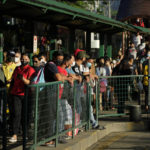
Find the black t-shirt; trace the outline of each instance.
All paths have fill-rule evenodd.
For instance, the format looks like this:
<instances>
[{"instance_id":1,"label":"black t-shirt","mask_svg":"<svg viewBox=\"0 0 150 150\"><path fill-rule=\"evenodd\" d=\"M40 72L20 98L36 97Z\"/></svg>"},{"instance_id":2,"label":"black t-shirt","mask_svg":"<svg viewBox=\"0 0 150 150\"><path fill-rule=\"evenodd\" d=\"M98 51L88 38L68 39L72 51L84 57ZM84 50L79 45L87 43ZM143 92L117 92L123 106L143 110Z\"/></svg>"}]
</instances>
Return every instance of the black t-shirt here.
<instances>
[{"instance_id":1,"label":"black t-shirt","mask_svg":"<svg viewBox=\"0 0 150 150\"><path fill-rule=\"evenodd\" d=\"M46 83L47 82L51 82L56 81L55 76L55 74L59 73L56 65L52 62L48 62L45 66L44 71L44 75Z\"/></svg>"},{"instance_id":2,"label":"black t-shirt","mask_svg":"<svg viewBox=\"0 0 150 150\"><path fill-rule=\"evenodd\" d=\"M83 73L80 69L80 65L79 67L77 63L74 64L76 65L72 67L72 69L75 73L77 75L83 76Z\"/></svg>"}]
</instances>

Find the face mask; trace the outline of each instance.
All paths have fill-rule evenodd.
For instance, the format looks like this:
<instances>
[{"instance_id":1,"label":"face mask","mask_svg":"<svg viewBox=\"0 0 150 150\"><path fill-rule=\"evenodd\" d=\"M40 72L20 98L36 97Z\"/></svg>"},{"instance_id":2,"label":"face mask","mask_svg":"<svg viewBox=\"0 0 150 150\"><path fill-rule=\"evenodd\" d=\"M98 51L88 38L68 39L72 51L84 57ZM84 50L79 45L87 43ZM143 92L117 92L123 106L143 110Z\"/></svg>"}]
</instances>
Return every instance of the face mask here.
<instances>
[{"instance_id":1,"label":"face mask","mask_svg":"<svg viewBox=\"0 0 150 150\"><path fill-rule=\"evenodd\" d=\"M61 66L63 61L61 60L56 60L56 63L55 61L56 66Z\"/></svg>"},{"instance_id":2,"label":"face mask","mask_svg":"<svg viewBox=\"0 0 150 150\"><path fill-rule=\"evenodd\" d=\"M150 57L150 54L147 54L148 57Z\"/></svg>"},{"instance_id":3,"label":"face mask","mask_svg":"<svg viewBox=\"0 0 150 150\"><path fill-rule=\"evenodd\" d=\"M20 59L21 58L15 57L15 63L18 63Z\"/></svg>"},{"instance_id":4,"label":"face mask","mask_svg":"<svg viewBox=\"0 0 150 150\"><path fill-rule=\"evenodd\" d=\"M46 64L46 60L45 62L44 59L40 59L42 60L39 62Z\"/></svg>"},{"instance_id":5,"label":"face mask","mask_svg":"<svg viewBox=\"0 0 150 150\"><path fill-rule=\"evenodd\" d=\"M21 61L21 64L24 66L28 65L28 62L24 61Z\"/></svg>"},{"instance_id":6,"label":"face mask","mask_svg":"<svg viewBox=\"0 0 150 150\"><path fill-rule=\"evenodd\" d=\"M89 68L90 68L92 64L88 62L87 62L86 66Z\"/></svg>"},{"instance_id":7,"label":"face mask","mask_svg":"<svg viewBox=\"0 0 150 150\"><path fill-rule=\"evenodd\" d=\"M71 67L75 66L75 61L74 61L71 66L73 66Z\"/></svg>"}]
</instances>

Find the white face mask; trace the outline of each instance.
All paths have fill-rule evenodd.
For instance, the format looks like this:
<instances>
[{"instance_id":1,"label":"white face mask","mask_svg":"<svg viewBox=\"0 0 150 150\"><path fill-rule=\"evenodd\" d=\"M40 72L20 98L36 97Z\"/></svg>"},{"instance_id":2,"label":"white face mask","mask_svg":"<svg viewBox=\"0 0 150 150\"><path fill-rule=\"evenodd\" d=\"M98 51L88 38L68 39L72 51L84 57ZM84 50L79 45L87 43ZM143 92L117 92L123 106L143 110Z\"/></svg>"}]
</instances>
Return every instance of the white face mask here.
<instances>
[{"instance_id":1,"label":"white face mask","mask_svg":"<svg viewBox=\"0 0 150 150\"><path fill-rule=\"evenodd\" d=\"M40 63L41 61L41 64L46 64L46 61L43 59L41 59Z\"/></svg>"},{"instance_id":2,"label":"white face mask","mask_svg":"<svg viewBox=\"0 0 150 150\"><path fill-rule=\"evenodd\" d=\"M16 63L20 62L20 58L16 57L15 58L15 63Z\"/></svg>"},{"instance_id":3,"label":"white face mask","mask_svg":"<svg viewBox=\"0 0 150 150\"><path fill-rule=\"evenodd\" d=\"M75 61L74 61L71 66L73 66L71 67L75 66Z\"/></svg>"}]
</instances>

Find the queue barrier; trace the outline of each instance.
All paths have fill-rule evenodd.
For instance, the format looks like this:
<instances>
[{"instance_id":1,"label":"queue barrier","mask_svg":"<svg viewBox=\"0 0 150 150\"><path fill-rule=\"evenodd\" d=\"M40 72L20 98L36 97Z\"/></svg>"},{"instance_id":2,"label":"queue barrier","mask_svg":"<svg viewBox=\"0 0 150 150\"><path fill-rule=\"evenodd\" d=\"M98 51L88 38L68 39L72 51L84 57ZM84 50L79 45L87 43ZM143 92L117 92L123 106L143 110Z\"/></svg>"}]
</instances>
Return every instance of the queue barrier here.
<instances>
[{"instance_id":1,"label":"queue barrier","mask_svg":"<svg viewBox=\"0 0 150 150\"><path fill-rule=\"evenodd\" d=\"M85 82L80 85L76 80L73 87L67 82L64 83L60 82L56 82L41 84L37 84L28 86L26 90L25 98L24 111L25 117L24 124L25 124L24 128L23 145L24 149L36 149L36 147L46 143L47 141L55 140L55 146L57 146L59 137L65 135L73 137L78 133L79 127L85 127L86 130L90 128L90 112L89 114L90 108L90 91L89 93L90 88L89 84Z\"/></svg>"},{"instance_id":2,"label":"queue barrier","mask_svg":"<svg viewBox=\"0 0 150 150\"><path fill-rule=\"evenodd\" d=\"M39 146L49 141L54 140L55 142L56 147L60 136L64 136L66 135L72 138L76 135L81 127L85 129L85 130L89 130L91 125L90 122L91 106L92 102L94 107L97 121L100 118L104 117L125 115L128 114L128 106L140 104L139 105L143 106L145 102L145 96L143 88L140 83L142 83L143 75L137 75L135 76L112 76L102 77L96 82L95 87L89 83L84 82L80 84L76 81L74 82L74 86L72 86L67 82L54 82L46 83L34 84L27 86L25 94L25 100L23 106L23 112L24 116L23 125L23 149L35 149ZM0 93L1 107L3 110L1 108L1 124L3 130L0 130L3 137L1 141L4 149L8 148L9 146L7 142L8 135L7 132L8 126L7 119L9 115L6 113L7 105L7 91L5 87L4 89L0 89ZM94 96L96 98L94 101ZM95 96L92 94L95 93Z\"/></svg>"},{"instance_id":3,"label":"queue barrier","mask_svg":"<svg viewBox=\"0 0 150 150\"><path fill-rule=\"evenodd\" d=\"M141 105L143 108L145 104L145 97L144 88L142 82L144 76L142 75L127 75L125 76L107 76L101 77L99 78L99 82L96 83L97 91L97 103L96 110L97 118L107 117L112 116L117 116L124 115L129 113L129 109L130 105Z\"/></svg>"}]
</instances>

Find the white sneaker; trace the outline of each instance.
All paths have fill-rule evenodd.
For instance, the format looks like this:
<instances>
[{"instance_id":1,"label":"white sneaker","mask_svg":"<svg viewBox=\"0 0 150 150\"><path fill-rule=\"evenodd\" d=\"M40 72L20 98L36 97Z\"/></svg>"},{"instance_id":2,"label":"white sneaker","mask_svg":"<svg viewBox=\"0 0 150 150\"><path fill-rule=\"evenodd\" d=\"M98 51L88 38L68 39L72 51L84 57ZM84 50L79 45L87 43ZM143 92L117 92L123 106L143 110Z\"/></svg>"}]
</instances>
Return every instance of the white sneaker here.
<instances>
[{"instance_id":1,"label":"white sneaker","mask_svg":"<svg viewBox=\"0 0 150 150\"><path fill-rule=\"evenodd\" d=\"M13 137L12 136L9 140L9 142L13 143L18 142L16 141L18 140Z\"/></svg>"}]
</instances>

